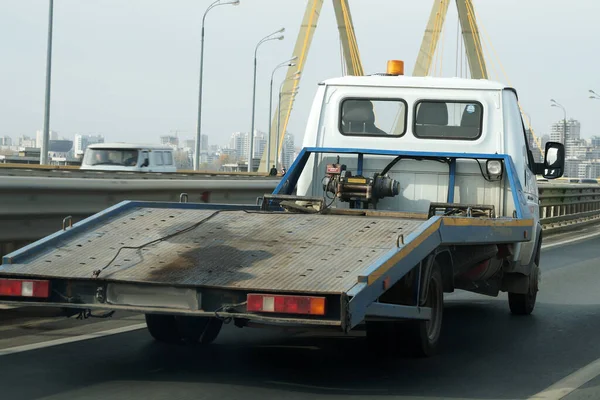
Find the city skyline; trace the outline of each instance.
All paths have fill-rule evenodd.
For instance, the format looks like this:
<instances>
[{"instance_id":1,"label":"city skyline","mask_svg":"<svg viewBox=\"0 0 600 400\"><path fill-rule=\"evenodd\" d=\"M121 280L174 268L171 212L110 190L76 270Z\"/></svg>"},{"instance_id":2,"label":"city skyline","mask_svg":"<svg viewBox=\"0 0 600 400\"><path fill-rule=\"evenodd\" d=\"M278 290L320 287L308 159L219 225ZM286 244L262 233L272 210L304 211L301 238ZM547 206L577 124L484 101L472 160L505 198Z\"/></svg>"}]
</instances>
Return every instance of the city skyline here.
<instances>
[{"instance_id":1,"label":"city skyline","mask_svg":"<svg viewBox=\"0 0 600 400\"><path fill-rule=\"evenodd\" d=\"M55 6L55 26L50 129L72 135L76 133L103 134L108 140L143 141L177 128L188 137L194 137L196 116L200 35L198 21L209 2L182 0L176 8L155 0L124 2L104 0L100 2L57 2ZM493 43L497 59L487 43L485 53L492 79L505 82L518 90L524 111L532 117L535 136L541 136L559 116L556 110L550 110L549 99L554 97L566 107L568 117L580 120L586 128L581 136L590 137L600 125L599 103L588 99L588 89L600 90L596 72L597 56L578 38L600 36L600 28L593 19L600 9L600 4L591 0L582 0L574 3L534 0L526 2L507 0L501 8L492 3L479 1L475 6L485 39ZM249 130L251 114L252 54L256 41L272 30L285 27L285 40L266 44L259 53L257 91L256 130L268 131L268 78L276 65L289 58L305 5L304 1L288 2L285 7L275 0L264 0L259 3L244 2L238 7L220 9L208 18L205 57L205 116L202 131L209 134L213 143L225 144L231 132ZM41 129L43 117L44 73L47 20L47 6L34 0L5 0L0 18L0 45L4 50L3 62L0 66L0 105L7 113L0 123L0 135L17 135ZM365 73L383 72L387 59L405 59L407 75L412 70L432 2L410 2L409 13L403 2L353 2L351 7ZM341 75L337 29L331 5L326 3L302 77L302 89L297 96L288 129L300 144L318 81ZM448 50L455 46L456 15L452 7L448 15L443 42ZM454 51L447 51L442 76L455 75ZM569 48L569 57L556 57L556 48ZM525 35L536 50L533 54L521 41ZM244 30L244 35L228 36L233 26ZM267 16L266 9L276 11L277 22ZM497 74L500 59L508 76ZM391 45L380 38L400 38ZM545 9L544 18L530 18ZM275 77L277 85L283 77L281 71ZM504 29L509 19L514 29Z\"/></svg>"}]
</instances>

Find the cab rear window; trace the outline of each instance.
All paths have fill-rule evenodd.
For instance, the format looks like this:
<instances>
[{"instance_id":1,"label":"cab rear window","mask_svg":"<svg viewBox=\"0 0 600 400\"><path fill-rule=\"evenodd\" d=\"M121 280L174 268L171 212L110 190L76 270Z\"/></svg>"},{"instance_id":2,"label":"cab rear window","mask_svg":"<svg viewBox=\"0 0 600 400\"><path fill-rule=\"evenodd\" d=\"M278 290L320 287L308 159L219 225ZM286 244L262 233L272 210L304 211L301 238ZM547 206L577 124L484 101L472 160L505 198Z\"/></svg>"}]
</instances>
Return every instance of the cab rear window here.
<instances>
[{"instance_id":1,"label":"cab rear window","mask_svg":"<svg viewBox=\"0 0 600 400\"><path fill-rule=\"evenodd\" d=\"M415 137L429 139L441 139L474 140L480 137L482 132L483 110L481 103L474 102L431 101L421 101L416 104L413 131Z\"/></svg>"},{"instance_id":2,"label":"cab rear window","mask_svg":"<svg viewBox=\"0 0 600 400\"><path fill-rule=\"evenodd\" d=\"M382 99L355 98L343 100L341 104L341 112L339 126L339 130L343 135L354 136L383 136L398 137L403 135L406 130L406 122L407 106L405 101L400 99Z\"/></svg>"}]
</instances>

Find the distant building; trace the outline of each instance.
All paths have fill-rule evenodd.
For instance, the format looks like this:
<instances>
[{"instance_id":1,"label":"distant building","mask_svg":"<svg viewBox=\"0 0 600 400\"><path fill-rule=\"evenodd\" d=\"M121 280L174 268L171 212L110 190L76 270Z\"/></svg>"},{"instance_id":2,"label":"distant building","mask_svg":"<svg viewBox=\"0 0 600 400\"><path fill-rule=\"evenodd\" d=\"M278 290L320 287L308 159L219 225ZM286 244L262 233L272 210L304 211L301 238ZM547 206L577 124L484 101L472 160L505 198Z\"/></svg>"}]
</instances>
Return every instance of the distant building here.
<instances>
[{"instance_id":1,"label":"distant building","mask_svg":"<svg viewBox=\"0 0 600 400\"><path fill-rule=\"evenodd\" d=\"M167 145L171 146L175 149L179 148L179 140L177 136L167 135L163 135L165 136L160 136L160 144L163 145Z\"/></svg>"},{"instance_id":2,"label":"distant building","mask_svg":"<svg viewBox=\"0 0 600 400\"><path fill-rule=\"evenodd\" d=\"M247 160L249 151L249 137L248 133L240 132L236 132L231 135L230 141L229 148L234 150L239 160Z\"/></svg>"},{"instance_id":3,"label":"distant building","mask_svg":"<svg viewBox=\"0 0 600 400\"><path fill-rule=\"evenodd\" d=\"M81 157L84 153L88 146L99 143L103 143L106 141L102 135L86 135L76 134L74 138L74 142L73 151L75 157Z\"/></svg>"},{"instance_id":4,"label":"distant building","mask_svg":"<svg viewBox=\"0 0 600 400\"><path fill-rule=\"evenodd\" d=\"M18 144L19 148L33 148L37 147L36 144L36 139L30 137L25 135L23 135L18 138Z\"/></svg>"},{"instance_id":5,"label":"distant building","mask_svg":"<svg viewBox=\"0 0 600 400\"><path fill-rule=\"evenodd\" d=\"M208 152L209 148L209 139L208 135L201 135L200 147L200 151L203 152Z\"/></svg>"},{"instance_id":6,"label":"distant building","mask_svg":"<svg viewBox=\"0 0 600 400\"><path fill-rule=\"evenodd\" d=\"M185 149L189 149L193 151L195 148L195 139L187 139L183 141L183 148Z\"/></svg>"},{"instance_id":7,"label":"distant building","mask_svg":"<svg viewBox=\"0 0 600 400\"><path fill-rule=\"evenodd\" d=\"M600 162L598 159L592 160L568 159L565 162L565 171L564 176L569 178L590 179L596 179L600 177Z\"/></svg>"},{"instance_id":8,"label":"distant building","mask_svg":"<svg viewBox=\"0 0 600 400\"><path fill-rule=\"evenodd\" d=\"M13 146L13 141L11 137L9 136L0 136L0 146L3 147L9 147Z\"/></svg>"},{"instance_id":9,"label":"distant building","mask_svg":"<svg viewBox=\"0 0 600 400\"><path fill-rule=\"evenodd\" d=\"M268 136L263 132L257 131L255 134L254 139L253 154L253 158L256 158L260 159L265 151L267 142L266 136Z\"/></svg>"},{"instance_id":10,"label":"distant building","mask_svg":"<svg viewBox=\"0 0 600 400\"><path fill-rule=\"evenodd\" d=\"M289 169L295 158L294 136L288 133L284 136L283 144L280 156L281 163L281 167L284 168Z\"/></svg>"},{"instance_id":11,"label":"distant building","mask_svg":"<svg viewBox=\"0 0 600 400\"><path fill-rule=\"evenodd\" d=\"M580 135L581 125L579 121L572 119L566 121L566 133L565 130L565 121L561 120L553 124L551 128L550 140L554 142L559 142L566 145L568 140L580 140Z\"/></svg>"},{"instance_id":12,"label":"distant building","mask_svg":"<svg viewBox=\"0 0 600 400\"><path fill-rule=\"evenodd\" d=\"M545 147L548 141L549 143L550 139L550 135L546 135L548 134L541 136L541 147L543 151L545 151Z\"/></svg>"},{"instance_id":13,"label":"distant building","mask_svg":"<svg viewBox=\"0 0 600 400\"><path fill-rule=\"evenodd\" d=\"M42 147L43 137L43 132L42 130L38 130L37 132L36 130L36 136L35 147L41 148ZM58 140L58 133L54 131L49 131L49 140Z\"/></svg>"}]
</instances>

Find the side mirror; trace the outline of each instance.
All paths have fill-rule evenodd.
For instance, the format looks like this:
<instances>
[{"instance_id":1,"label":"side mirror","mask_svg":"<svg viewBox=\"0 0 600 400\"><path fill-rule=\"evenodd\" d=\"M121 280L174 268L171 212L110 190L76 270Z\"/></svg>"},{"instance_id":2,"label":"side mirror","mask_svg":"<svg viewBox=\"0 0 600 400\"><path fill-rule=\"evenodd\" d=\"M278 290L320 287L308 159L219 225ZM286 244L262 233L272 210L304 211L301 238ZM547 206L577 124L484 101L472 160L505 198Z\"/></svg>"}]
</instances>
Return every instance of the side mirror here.
<instances>
[{"instance_id":1,"label":"side mirror","mask_svg":"<svg viewBox=\"0 0 600 400\"><path fill-rule=\"evenodd\" d=\"M141 166L142 167L148 167L149 165L149 158L145 158Z\"/></svg>"},{"instance_id":2,"label":"side mirror","mask_svg":"<svg viewBox=\"0 0 600 400\"><path fill-rule=\"evenodd\" d=\"M541 175L547 179L554 179L559 178L564 175L565 153L564 145L558 142L546 142L544 162L536 164L536 174Z\"/></svg>"}]
</instances>

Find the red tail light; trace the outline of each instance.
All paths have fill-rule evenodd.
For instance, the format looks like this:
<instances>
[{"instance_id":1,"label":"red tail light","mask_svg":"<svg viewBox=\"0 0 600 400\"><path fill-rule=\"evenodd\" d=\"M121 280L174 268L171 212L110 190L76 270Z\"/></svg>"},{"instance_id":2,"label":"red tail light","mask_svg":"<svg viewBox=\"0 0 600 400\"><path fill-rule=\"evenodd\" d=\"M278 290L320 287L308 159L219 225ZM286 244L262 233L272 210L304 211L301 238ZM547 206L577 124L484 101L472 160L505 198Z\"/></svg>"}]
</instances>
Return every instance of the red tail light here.
<instances>
[{"instance_id":1,"label":"red tail light","mask_svg":"<svg viewBox=\"0 0 600 400\"><path fill-rule=\"evenodd\" d=\"M277 295L247 294L247 311L256 312L264 312L290 314L325 315L325 297L297 296Z\"/></svg>"},{"instance_id":2,"label":"red tail light","mask_svg":"<svg viewBox=\"0 0 600 400\"><path fill-rule=\"evenodd\" d=\"M0 296L23 297L48 298L50 293L50 282L42 280L31 280L9 279L0 279Z\"/></svg>"}]
</instances>

